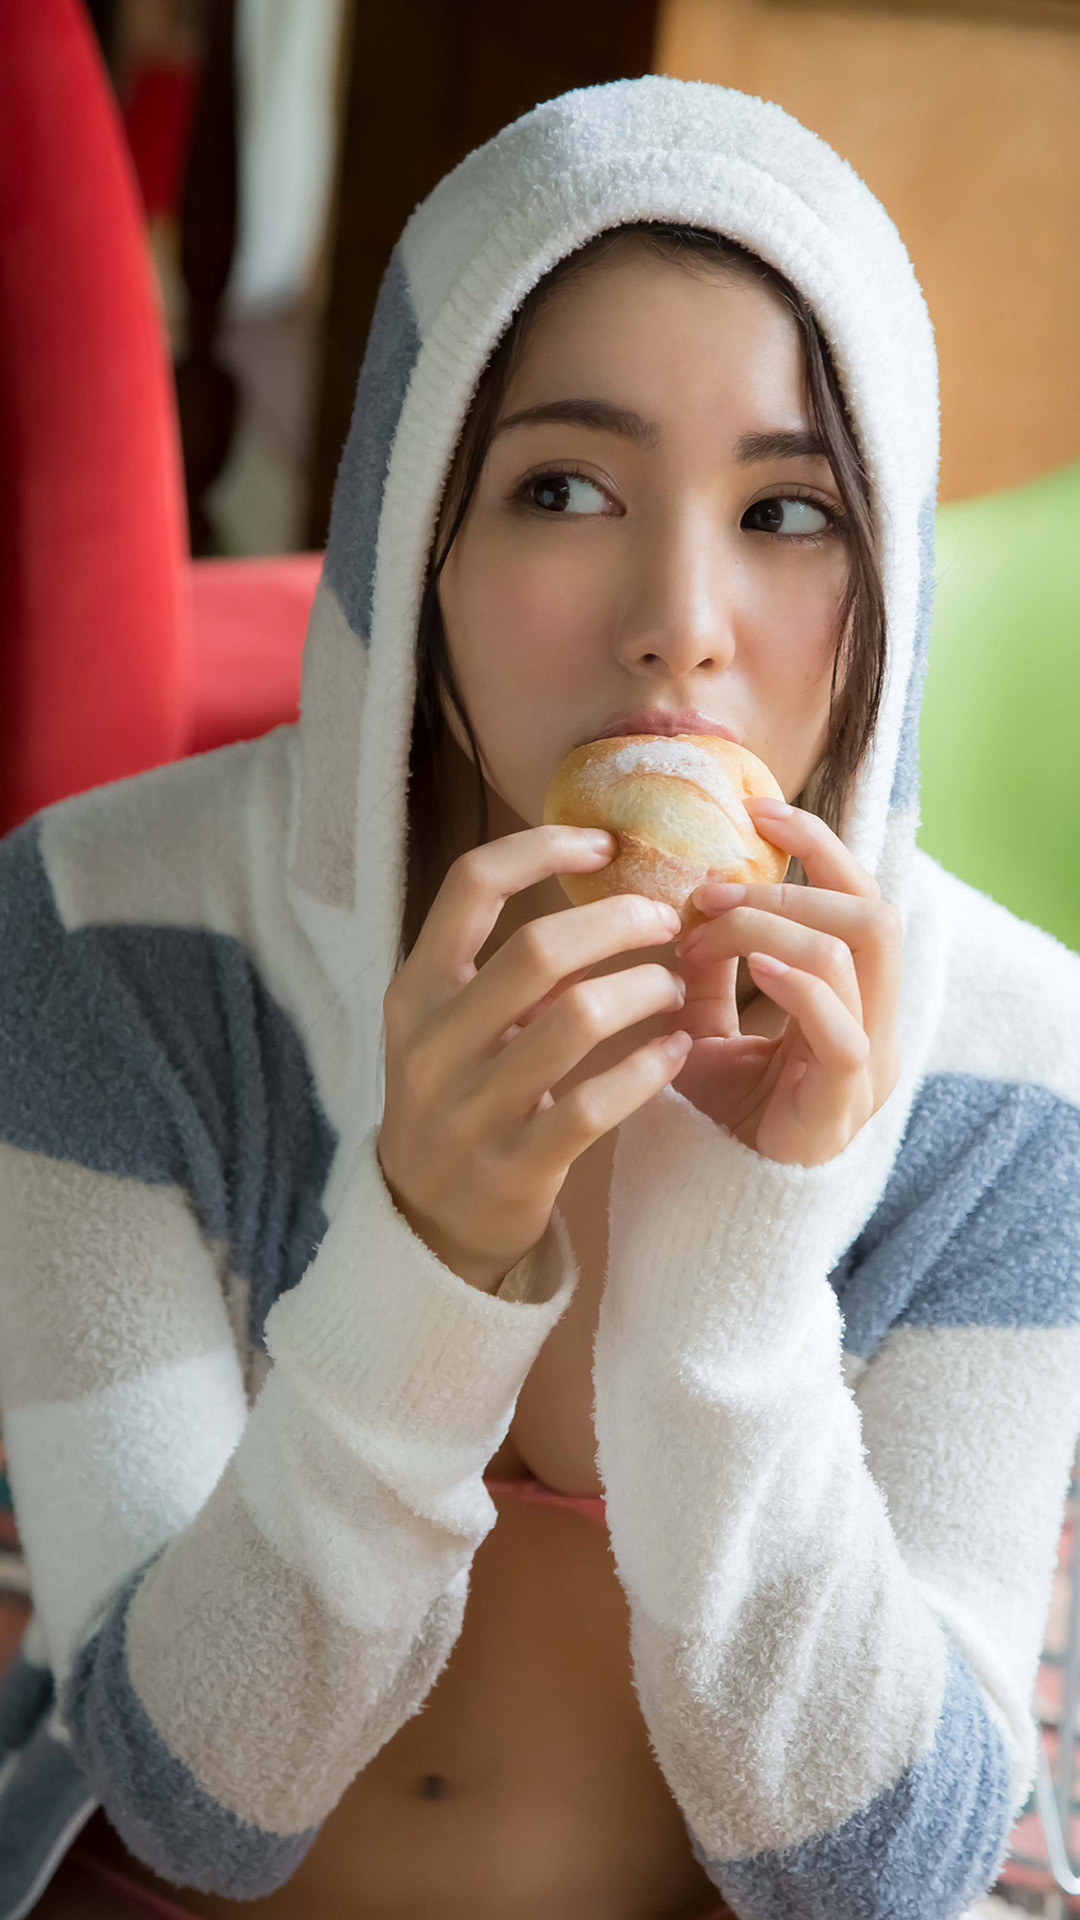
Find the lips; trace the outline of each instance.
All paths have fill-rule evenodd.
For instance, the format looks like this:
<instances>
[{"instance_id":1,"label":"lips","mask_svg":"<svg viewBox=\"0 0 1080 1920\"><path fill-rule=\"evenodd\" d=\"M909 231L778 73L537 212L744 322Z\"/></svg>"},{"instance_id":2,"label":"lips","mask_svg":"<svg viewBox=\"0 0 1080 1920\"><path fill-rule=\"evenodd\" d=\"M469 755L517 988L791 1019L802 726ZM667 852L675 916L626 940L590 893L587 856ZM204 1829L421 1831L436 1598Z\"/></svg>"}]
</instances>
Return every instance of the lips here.
<instances>
[{"instance_id":1,"label":"lips","mask_svg":"<svg viewBox=\"0 0 1080 1920\"><path fill-rule=\"evenodd\" d=\"M619 715L589 738L595 740L622 735L651 734L673 736L684 734L714 734L738 744L738 737L730 728L698 710L673 711L660 709L641 709Z\"/></svg>"}]
</instances>

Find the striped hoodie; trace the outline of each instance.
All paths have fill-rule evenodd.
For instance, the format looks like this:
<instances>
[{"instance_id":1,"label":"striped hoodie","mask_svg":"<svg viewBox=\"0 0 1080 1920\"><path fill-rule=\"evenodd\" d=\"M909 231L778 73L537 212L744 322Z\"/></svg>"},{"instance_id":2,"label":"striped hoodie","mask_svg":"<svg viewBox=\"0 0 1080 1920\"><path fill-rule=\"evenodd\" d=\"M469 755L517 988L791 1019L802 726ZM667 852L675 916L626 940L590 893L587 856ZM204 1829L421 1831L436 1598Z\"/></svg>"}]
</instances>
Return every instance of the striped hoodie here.
<instances>
[{"instance_id":1,"label":"striped hoodie","mask_svg":"<svg viewBox=\"0 0 1080 1920\"><path fill-rule=\"evenodd\" d=\"M649 76L567 94L530 112L464 161L415 209L390 260L374 317L305 649L300 723L48 807L0 843L0 1408L35 1610L0 1696L0 1920L28 1913L80 1826L99 1805L132 1852L175 1885L252 1899L286 1883L351 1780L425 1701L461 1630L473 1555L497 1517L481 1474L508 1430L519 1389L578 1281L561 1215L495 1297L467 1287L414 1236L388 1197L374 1151L383 1095L382 1012L403 906L407 767L420 587L446 472L478 376L516 306L554 261L602 229L645 217L710 226L751 247L801 288L829 341L870 478L887 597L888 667L878 726L841 832L904 919L900 1082L837 1158L808 1169L765 1160L666 1088L617 1129L609 1262L594 1352L596 1445L642 1716L696 1856L737 1914L769 1920L950 1920L993 1881L1035 1770L1031 1698L1080 1403L1080 960L916 852L918 712L932 599L938 403L932 327L895 228L847 163L775 105L707 84Z\"/></svg>"}]
</instances>

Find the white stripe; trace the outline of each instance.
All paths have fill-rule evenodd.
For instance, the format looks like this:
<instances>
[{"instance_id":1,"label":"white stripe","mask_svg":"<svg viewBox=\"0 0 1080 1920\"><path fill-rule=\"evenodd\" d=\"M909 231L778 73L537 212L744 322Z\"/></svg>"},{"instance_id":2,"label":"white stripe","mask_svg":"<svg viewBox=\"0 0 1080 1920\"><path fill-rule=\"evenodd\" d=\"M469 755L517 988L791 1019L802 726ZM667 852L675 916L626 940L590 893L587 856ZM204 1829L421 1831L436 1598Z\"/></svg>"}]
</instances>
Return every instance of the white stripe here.
<instances>
[{"instance_id":1,"label":"white stripe","mask_svg":"<svg viewBox=\"0 0 1080 1920\"><path fill-rule=\"evenodd\" d=\"M310 1582L335 1620L357 1632L375 1636L395 1633L404 1619L419 1618L466 1572L474 1550L493 1525L492 1501L477 1479L469 1478L435 1499L409 1468L407 1443L367 1433L324 1408L317 1421L283 1372L275 1368L266 1379L253 1417L262 1429L260 1447L240 1449L234 1466L237 1488L257 1528L278 1556ZM415 1448L415 1459L423 1467L424 1448ZM358 1449L366 1443L368 1458Z\"/></svg>"},{"instance_id":2,"label":"white stripe","mask_svg":"<svg viewBox=\"0 0 1080 1920\"><path fill-rule=\"evenodd\" d=\"M248 1412L235 1351L230 1344L79 1399L11 1409L5 1415L5 1444L34 1599L58 1681L65 1677L85 1630L136 1567L188 1524L206 1502L243 1430Z\"/></svg>"},{"instance_id":3,"label":"white stripe","mask_svg":"<svg viewBox=\"0 0 1080 1920\"><path fill-rule=\"evenodd\" d=\"M885 1496L894 1533L921 1593L974 1669L1010 1749L1015 1800L1026 1798L1034 1767L1034 1731L1030 1708L1056 1558L1071 1460L1080 1418L1080 1328L935 1327L894 1329L856 1386L867 1466Z\"/></svg>"},{"instance_id":4,"label":"white stripe","mask_svg":"<svg viewBox=\"0 0 1080 1920\"><path fill-rule=\"evenodd\" d=\"M1049 934L1025 922L919 853L913 866L912 883L919 916L933 925L946 972L945 1000L935 1028L927 1072L962 1073L1047 1088L1073 1104L1080 1104L1080 959Z\"/></svg>"}]
</instances>

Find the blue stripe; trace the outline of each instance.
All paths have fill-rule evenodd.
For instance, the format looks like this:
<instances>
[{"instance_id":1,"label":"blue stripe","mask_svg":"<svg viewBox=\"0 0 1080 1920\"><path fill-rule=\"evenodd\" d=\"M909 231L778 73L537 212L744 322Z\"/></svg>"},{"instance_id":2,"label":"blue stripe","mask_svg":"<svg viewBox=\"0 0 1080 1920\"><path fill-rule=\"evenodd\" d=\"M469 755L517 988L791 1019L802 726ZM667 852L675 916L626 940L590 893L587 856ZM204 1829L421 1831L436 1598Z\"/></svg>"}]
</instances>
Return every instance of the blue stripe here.
<instances>
[{"instance_id":1,"label":"blue stripe","mask_svg":"<svg viewBox=\"0 0 1080 1920\"><path fill-rule=\"evenodd\" d=\"M954 1646L950 1645L945 1694L932 1750L892 1786L836 1830L787 1849L729 1863L710 1860L691 1833L694 1855L743 1920L886 1920L954 1920L994 1883L1004 1859L1012 1826L1010 1769L1004 1741L990 1717L975 1676Z\"/></svg>"},{"instance_id":2,"label":"blue stripe","mask_svg":"<svg viewBox=\"0 0 1080 1920\"><path fill-rule=\"evenodd\" d=\"M23 1748L16 1768L0 1797L0 1914L7 1916L32 1911L25 1903L34 1894L33 1907L75 1835L94 1812L98 1803L92 1788L64 1745L53 1739L42 1725Z\"/></svg>"},{"instance_id":3,"label":"blue stripe","mask_svg":"<svg viewBox=\"0 0 1080 1920\"><path fill-rule=\"evenodd\" d=\"M1043 1087L945 1073L926 1079L916 1100L885 1191L875 1212L830 1276L845 1318L845 1348L870 1358L893 1326L1072 1327L1080 1321L1080 1111Z\"/></svg>"},{"instance_id":4,"label":"blue stripe","mask_svg":"<svg viewBox=\"0 0 1080 1920\"><path fill-rule=\"evenodd\" d=\"M31 1662L20 1647L0 1676L0 1760L24 1743L35 1725L52 1705L54 1686L51 1668Z\"/></svg>"},{"instance_id":5,"label":"blue stripe","mask_svg":"<svg viewBox=\"0 0 1080 1920\"><path fill-rule=\"evenodd\" d=\"M107 1816L134 1855L167 1880L228 1898L252 1898L273 1892L290 1878L317 1836L317 1826L286 1837L268 1833L232 1813L206 1792L159 1736L132 1683L126 1657L125 1624L129 1604L143 1576L164 1551L163 1547L126 1581L99 1630L81 1650L62 1690L61 1707L76 1759L99 1796Z\"/></svg>"},{"instance_id":6,"label":"blue stripe","mask_svg":"<svg viewBox=\"0 0 1080 1920\"><path fill-rule=\"evenodd\" d=\"M352 631L367 645L370 636L378 533L386 475L407 389L422 343L400 250L395 246L381 284L359 377L349 433L335 485L324 574L338 597Z\"/></svg>"},{"instance_id":7,"label":"blue stripe","mask_svg":"<svg viewBox=\"0 0 1080 1920\"><path fill-rule=\"evenodd\" d=\"M328 1223L321 1202L337 1137L318 1100L303 1046L289 1018L269 994L238 939L206 930L131 924L92 926L68 933L59 918L40 855L40 821L35 818L0 843L0 1140L109 1174L179 1187L188 1192L204 1236L227 1241L231 1270L251 1283L250 1339L261 1346L263 1322L274 1300L303 1277Z\"/></svg>"}]
</instances>

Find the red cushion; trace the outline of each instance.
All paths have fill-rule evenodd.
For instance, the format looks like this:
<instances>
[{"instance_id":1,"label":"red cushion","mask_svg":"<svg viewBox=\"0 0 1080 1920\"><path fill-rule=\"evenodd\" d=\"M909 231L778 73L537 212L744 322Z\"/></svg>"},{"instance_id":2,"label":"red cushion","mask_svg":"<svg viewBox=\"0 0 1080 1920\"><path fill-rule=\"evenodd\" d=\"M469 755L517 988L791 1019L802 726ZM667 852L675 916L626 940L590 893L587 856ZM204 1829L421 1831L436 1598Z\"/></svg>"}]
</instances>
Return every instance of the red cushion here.
<instances>
[{"instance_id":1,"label":"red cushion","mask_svg":"<svg viewBox=\"0 0 1080 1920\"><path fill-rule=\"evenodd\" d=\"M181 571L186 551L174 402L164 336L146 253L140 206L113 99L85 13L70 0L3 0L0 12L0 547L0 831L60 797L172 759L183 750L186 727L179 691L186 607Z\"/></svg>"},{"instance_id":2,"label":"red cushion","mask_svg":"<svg viewBox=\"0 0 1080 1920\"><path fill-rule=\"evenodd\" d=\"M201 752L256 735L298 717L302 649L308 615L323 560L319 553L255 559L214 559L191 562L190 575L193 608L191 670L188 691L189 716L184 752Z\"/></svg>"},{"instance_id":3,"label":"red cushion","mask_svg":"<svg viewBox=\"0 0 1080 1920\"><path fill-rule=\"evenodd\" d=\"M0 834L57 800L193 753L255 736L297 716L303 637L321 556L189 562L172 379L135 182L111 88L80 0L2 0L0 10L0 614Z\"/></svg>"}]
</instances>

